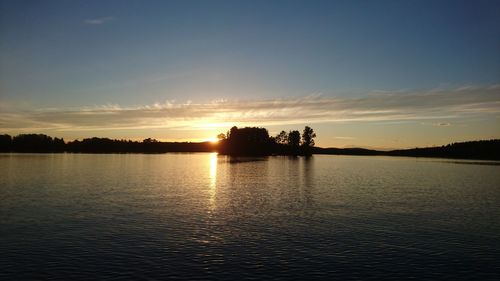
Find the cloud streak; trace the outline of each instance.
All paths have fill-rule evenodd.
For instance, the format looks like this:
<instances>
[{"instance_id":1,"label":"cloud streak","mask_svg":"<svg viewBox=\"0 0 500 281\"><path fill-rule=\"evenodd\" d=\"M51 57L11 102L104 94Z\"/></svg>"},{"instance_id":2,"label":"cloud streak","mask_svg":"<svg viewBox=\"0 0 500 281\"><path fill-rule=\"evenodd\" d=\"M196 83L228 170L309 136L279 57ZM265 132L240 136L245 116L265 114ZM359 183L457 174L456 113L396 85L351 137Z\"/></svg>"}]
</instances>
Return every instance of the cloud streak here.
<instances>
[{"instance_id":1,"label":"cloud streak","mask_svg":"<svg viewBox=\"0 0 500 281\"><path fill-rule=\"evenodd\" d=\"M205 103L183 103L169 102L133 107L124 107L117 105L106 105L90 107L68 108L34 109L30 110L9 108L4 105L0 116L0 129L10 131L16 130L23 131L51 129L51 130L70 131L161 128L182 130L189 129L206 129L233 126L258 125L262 126L340 122L385 122L419 120L436 120L438 125L441 119L468 118L480 116L500 116L500 84L489 87L469 87L447 90L435 90L419 92L393 92L373 93L357 98L341 98L314 96L292 99L256 100L237 101L221 100Z\"/></svg>"},{"instance_id":2,"label":"cloud streak","mask_svg":"<svg viewBox=\"0 0 500 281\"><path fill-rule=\"evenodd\" d=\"M107 17L97 18L87 19L83 21L84 24L89 25L101 25L106 23L107 22L114 20L114 17L109 16Z\"/></svg>"}]
</instances>

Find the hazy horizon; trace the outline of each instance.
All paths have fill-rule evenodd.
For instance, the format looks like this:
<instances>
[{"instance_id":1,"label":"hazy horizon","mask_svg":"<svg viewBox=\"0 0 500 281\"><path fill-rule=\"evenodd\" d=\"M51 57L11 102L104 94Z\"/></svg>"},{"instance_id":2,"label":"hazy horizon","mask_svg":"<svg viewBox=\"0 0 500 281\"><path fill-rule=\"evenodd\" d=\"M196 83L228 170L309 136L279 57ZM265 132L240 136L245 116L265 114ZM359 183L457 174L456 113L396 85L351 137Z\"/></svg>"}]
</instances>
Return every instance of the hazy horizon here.
<instances>
[{"instance_id":1,"label":"hazy horizon","mask_svg":"<svg viewBox=\"0 0 500 281\"><path fill-rule=\"evenodd\" d=\"M149 137L164 141L205 141L225 132L233 125L267 127L271 135L310 125L317 133L317 147L356 147L391 149L431 146L463 141L500 138L500 3L492 1L426 1L410 2L392 1L372 2L350 1L89 1L0 1L0 134L41 133L70 140L96 136L123 139L141 140Z\"/></svg>"}]
</instances>

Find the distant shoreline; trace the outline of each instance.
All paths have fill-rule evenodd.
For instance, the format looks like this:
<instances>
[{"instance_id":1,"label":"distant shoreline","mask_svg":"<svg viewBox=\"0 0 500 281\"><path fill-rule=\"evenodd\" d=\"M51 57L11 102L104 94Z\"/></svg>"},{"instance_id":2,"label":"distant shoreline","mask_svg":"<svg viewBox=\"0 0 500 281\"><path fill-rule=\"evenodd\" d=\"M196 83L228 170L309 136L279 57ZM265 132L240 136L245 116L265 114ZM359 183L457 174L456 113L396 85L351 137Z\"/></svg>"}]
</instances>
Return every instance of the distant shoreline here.
<instances>
[{"instance_id":1,"label":"distant shoreline","mask_svg":"<svg viewBox=\"0 0 500 281\"><path fill-rule=\"evenodd\" d=\"M277 156L286 156L297 157L301 156L308 157L315 155L353 156L376 156L399 157L422 158L457 160L469 160L492 161L500 161L500 158L489 157L487 158L480 158L472 156L471 157L449 156L434 156L430 155L422 156L424 155L401 154L393 153L396 151L382 151L363 149L359 149L364 151L367 153L349 152L326 152L320 150L328 150L332 149L337 150L353 150L353 148L323 148L317 147L310 156L298 155L288 155L278 154L260 155L260 157ZM17 154L101 154L105 155L114 154L118 155L129 154L159 155L162 154L174 154L181 153L179 154L200 153L219 153L217 154L238 157L257 157L254 155L225 154L214 150L209 150L187 151L189 150L175 151L149 152L139 151L124 151L120 152L112 151L99 151L101 152L93 151L80 152L74 151L6 151L0 150L0 154L8 154L12 153ZM493 165L500 165L500 162L498 163L490 163ZM478 165L482 163L474 163ZM400 150L403 151L408 151L406 150ZM410 150L414 149L407 149Z\"/></svg>"},{"instance_id":2,"label":"distant shoreline","mask_svg":"<svg viewBox=\"0 0 500 281\"><path fill-rule=\"evenodd\" d=\"M314 153L311 155L287 155L277 154L254 156L256 155L237 155L225 154L214 151L177 151L155 152L72 152L68 151L46 152L33 152L25 151L21 152L17 151L0 151L0 155L17 154L62 154L101 155L151 155L174 154L185 154L208 153L217 153L220 155L238 158L239 157L250 157L248 158L263 157L311 157L315 155L334 156L372 156L395 157L393 158L401 157L423 159L439 159L448 160L447 162L466 164L489 165L496 165L500 166L500 159L465 158L464 158L433 156L422 156L400 155L378 154L351 154L321 153ZM485 161L483 162L470 162L472 161ZM457 160L456 162L452 160Z\"/></svg>"},{"instance_id":3,"label":"distant shoreline","mask_svg":"<svg viewBox=\"0 0 500 281\"><path fill-rule=\"evenodd\" d=\"M65 153L124 154L128 153L147 154L178 153L203 152L217 152L224 155L239 156L259 156L290 155L295 156L306 155L338 155L361 156L397 156L431 158L475 160L500 160L500 139L472 141L449 144L443 146L383 151L360 148L332 148L310 147L308 154L294 154L284 150L268 150L261 154L233 153L225 149L224 143L198 142L164 142L148 139L141 142L126 140L116 140L105 138L91 138L80 141L64 142L64 140L44 135L22 135L12 138L7 135L0 135L0 153Z\"/></svg>"}]
</instances>

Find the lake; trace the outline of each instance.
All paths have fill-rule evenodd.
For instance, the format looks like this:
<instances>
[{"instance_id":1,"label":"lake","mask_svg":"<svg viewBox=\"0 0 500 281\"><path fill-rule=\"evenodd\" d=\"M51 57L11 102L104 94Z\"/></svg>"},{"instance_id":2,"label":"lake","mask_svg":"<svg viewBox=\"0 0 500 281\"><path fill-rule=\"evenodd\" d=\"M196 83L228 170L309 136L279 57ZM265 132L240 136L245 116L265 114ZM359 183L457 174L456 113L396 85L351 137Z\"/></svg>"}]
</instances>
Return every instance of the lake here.
<instances>
[{"instance_id":1,"label":"lake","mask_svg":"<svg viewBox=\"0 0 500 281\"><path fill-rule=\"evenodd\" d=\"M99 279L104 280L135 279L139 280L174 279L333 279L435 279L500 280L500 167L489 162L395 157L317 155L310 158L292 157L237 158L209 153L184 154L0 154L0 279L18 280L29 279Z\"/></svg>"}]
</instances>

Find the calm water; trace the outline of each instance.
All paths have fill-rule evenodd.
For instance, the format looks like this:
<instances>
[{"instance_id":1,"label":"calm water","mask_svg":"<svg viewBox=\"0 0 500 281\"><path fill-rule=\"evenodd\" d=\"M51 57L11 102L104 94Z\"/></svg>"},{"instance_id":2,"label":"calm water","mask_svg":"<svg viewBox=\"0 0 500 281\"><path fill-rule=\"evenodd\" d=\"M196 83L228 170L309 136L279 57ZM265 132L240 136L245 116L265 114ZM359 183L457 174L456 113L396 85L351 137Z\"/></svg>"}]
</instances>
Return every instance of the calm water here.
<instances>
[{"instance_id":1,"label":"calm water","mask_svg":"<svg viewBox=\"0 0 500 281\"><path fill-rule=\"evenodd\" d=\"M380 157L316 156L309 159L282 157L254 158L235 158L202 153L149 155L0 154L0 278L15 280L28 279L145 279L150 280L171 278L206 279L333 278L344 279L409 278L491 280L500 278L500 166L458 161Z\"/></svg>"}]
</instances>

